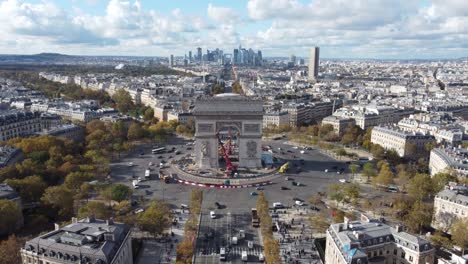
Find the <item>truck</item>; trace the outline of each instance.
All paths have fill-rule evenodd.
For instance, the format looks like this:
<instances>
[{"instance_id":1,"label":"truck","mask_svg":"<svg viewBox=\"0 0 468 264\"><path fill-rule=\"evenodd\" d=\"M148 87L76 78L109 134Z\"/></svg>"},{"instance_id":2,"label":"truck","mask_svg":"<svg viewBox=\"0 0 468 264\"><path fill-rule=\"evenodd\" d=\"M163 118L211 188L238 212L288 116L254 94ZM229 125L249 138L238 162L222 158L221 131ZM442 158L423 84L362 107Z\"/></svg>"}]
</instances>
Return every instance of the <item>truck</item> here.
<instances>
[{"instance_id":1,"label":"truck","mask_svg":"<svg viewBox=\"0 0 468 264\"><path fill-rule=\"evenodd\" d=\"M144 174L145 178L149 178L151 173L150 170L151 169L146 169L145 172L145 176Z\"/></svg>"},{"instance_id":2,"label":"truck","mask_svg":"<svg viewBox=\"0 0 468 264\"><path fill-rule=\"evenodd\" d=\"M256 208L252 208L251 210L252 214L252 226L255 227L259 227L260 223L257 210Z\"/></svg>"},{"instance_id":3,"label":"truck","mask_svg":"<svg viewBox=\"0 0 468 264\"><path fill-rule=\"evenodd\" d=\"M160 169L159 174L159 179L164 181L167 185L168 182L169 184L171 180L171 177L162 171Z\"/></svg>"},{"instance_id":4,"label":"truck","mask_svg":"<svg viewBox=\"0 0 468 264\"><path fill-rule=\"evenodd\" d=\"M289 162L287 162L281 166L279 170L279 173L285 173L289 168Z\"/></svg>"}]
</instances>

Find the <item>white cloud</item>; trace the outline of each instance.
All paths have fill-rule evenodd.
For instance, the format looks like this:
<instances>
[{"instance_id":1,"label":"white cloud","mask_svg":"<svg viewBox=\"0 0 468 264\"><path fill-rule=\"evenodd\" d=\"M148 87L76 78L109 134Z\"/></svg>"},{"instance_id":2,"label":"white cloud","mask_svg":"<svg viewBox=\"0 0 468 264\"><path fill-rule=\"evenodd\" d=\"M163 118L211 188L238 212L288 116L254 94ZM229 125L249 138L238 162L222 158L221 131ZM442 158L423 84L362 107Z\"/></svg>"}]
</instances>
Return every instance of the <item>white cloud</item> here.
<instances>
[{"instance_id":1,"label":"white cloud","mask_svg":"<svg viewBox=\"0 0 468 264\"><path fill-rule=\"evenodd\" d=\"M233 24L239 22L239 16L236 11L230 8L225 7L215 6L209 2L208 6L207 11L208 16L215 21L222 24Z\"/></svg>"}]
</instances>

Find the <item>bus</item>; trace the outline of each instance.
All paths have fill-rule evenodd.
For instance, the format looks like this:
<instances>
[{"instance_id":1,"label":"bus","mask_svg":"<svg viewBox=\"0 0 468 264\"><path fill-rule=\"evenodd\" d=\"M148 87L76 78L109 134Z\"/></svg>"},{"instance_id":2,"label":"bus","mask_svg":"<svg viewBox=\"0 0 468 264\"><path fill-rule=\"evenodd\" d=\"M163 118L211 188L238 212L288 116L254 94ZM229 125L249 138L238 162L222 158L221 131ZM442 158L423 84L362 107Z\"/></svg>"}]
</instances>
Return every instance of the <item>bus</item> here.
<instances>
[{"instance_id":1,"label":"bus","mask_svg":"<svg viewBox=\"0 0 468 264\"><path fill-rule=\"evenodd\" d=\"M166 151L166 148L164 147L160 147L162 148L157 148L152 150L152 153L155 154L162 153Z\"/></svg>"}]
</instances>

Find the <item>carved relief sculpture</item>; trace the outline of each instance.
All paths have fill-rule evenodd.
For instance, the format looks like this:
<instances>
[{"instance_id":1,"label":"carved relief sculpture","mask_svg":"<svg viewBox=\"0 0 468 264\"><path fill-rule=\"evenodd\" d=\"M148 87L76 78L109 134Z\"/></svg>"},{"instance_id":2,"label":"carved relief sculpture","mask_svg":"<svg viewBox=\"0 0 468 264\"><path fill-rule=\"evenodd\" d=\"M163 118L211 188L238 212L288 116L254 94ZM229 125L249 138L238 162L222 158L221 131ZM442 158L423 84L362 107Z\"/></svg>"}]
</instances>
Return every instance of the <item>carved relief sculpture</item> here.
<instances>
[{"instance_id":1,"label":"carved relief sculpture","mask_svg":"<svg viewBox=\"0 0 468 264\"><path fill-rule=\"evenodd\" d=\"M257 142L253 141L249 141L246 143L247 149L247 156L250 158L255 158L257 153Z\"/></svg>"},{"instance_id":2,"label":"carved relief sculpture","mask_svg":"<svg viewBox=\"0 0 468 264\"><path fill-rule=\"evenodd\" d=\"M206 141L202 143L201 148L202 158L210 157L209 156L209 142Z\"/></svg>"}]
</instances>

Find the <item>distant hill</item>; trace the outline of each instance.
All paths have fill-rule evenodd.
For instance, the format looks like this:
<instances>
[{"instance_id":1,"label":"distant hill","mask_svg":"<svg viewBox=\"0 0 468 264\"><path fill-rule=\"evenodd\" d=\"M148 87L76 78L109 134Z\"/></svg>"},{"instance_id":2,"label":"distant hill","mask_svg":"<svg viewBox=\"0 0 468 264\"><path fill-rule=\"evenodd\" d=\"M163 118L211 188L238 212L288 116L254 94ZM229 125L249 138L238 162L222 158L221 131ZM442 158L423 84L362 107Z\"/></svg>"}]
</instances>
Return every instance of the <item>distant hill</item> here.
<instances>
[{"instance_id":1,"label":"distant hill","mask_svg":"<svg viewBox=\"0 0 468 264\"><path fill-rule=\"evenodd\" d=\"M73 60L79 58L79 56L75 56L67 55L56 53L38 53L40 54L26 55L0 55L0 63L29 63L33 62L38 63L52 63L68 61Z\"/></svg>"}]
</instances>

